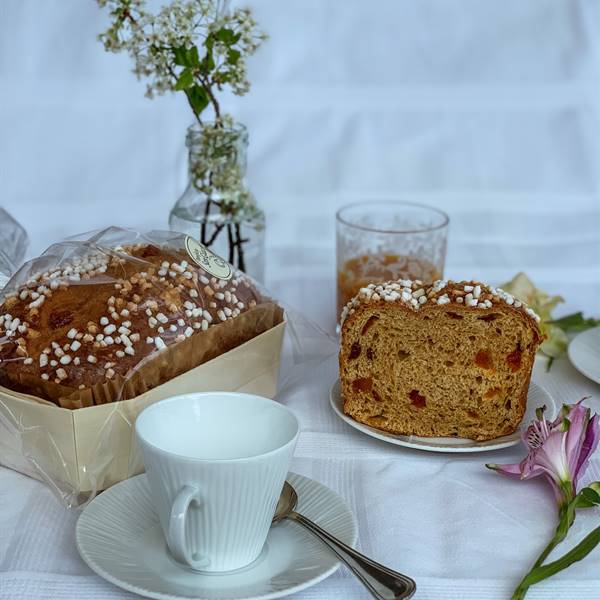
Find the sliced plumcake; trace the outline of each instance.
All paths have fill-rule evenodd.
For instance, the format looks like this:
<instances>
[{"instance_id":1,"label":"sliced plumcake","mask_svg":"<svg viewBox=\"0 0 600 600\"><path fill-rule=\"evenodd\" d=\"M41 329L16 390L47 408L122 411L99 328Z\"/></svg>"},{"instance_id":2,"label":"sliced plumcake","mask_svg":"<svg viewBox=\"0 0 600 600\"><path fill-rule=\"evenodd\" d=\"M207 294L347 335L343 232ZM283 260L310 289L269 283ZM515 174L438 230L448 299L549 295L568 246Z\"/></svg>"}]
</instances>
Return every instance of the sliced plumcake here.
<instances>
[{"instance_id":1,"label":"sliced plumcake","mask_svg":"<svg viewBox=\"0 0 600 600\"><path fill-rule=\"evenodd\" d=\"M426 287L419 281L398 280L364 288L346 305L342 314L340 377L345 413L361 423L396 434L424 436L453 436L479 440L493 439L514 432L524 415L530 378L536 351L543 338L536 322L540 320L532 309L502 290L476 282L437 281Z\"/></svg>"}]
</instances>

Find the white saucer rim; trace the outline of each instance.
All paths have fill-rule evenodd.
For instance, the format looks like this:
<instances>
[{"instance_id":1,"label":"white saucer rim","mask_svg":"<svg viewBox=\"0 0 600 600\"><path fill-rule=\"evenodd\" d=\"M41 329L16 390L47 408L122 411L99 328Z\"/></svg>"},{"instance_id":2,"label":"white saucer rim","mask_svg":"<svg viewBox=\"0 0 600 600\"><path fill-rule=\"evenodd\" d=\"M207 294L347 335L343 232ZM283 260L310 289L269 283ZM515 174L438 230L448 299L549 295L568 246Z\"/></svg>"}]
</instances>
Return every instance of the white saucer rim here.
<instances>
[{"instance_id":1,"label":"white saucer rim","mask_svg":"<svg viewBox=\"0 0 600 600\"><path fill-rule=\"evenodd\" d=\"M600 338L600 326L578 333L570 342L567 349L567 354L570 362L577 371L595 383L600 384L600 370L596 373L591 373L583 366L574 353L578 350L586 338L598 335Z\"/></svg>"},{"instance_id":2,"label":"white saucer rim","mask_svg":"<svg viewBox=\"0 0 600 600\"><path fill-rule=\"evenodd\" d=\"M445 438L453 441L464 439L472 445L458 446L448 446L443 444L421 441L412 441L407 438L416 438L420 440L429 439L416 436L404 436L385 432L359 422L344 413L341 407L341 396L340 381L338 377L330 387L329 398L330 405L337 416L354 429L375 439L398 446L427 452L448 453L458 453L462 454L495 451L508 448L517 445L521 440L522 421L515 433L502 437L511 439L497 442L503 438L478 442L462 438ZM548 417L557 414L557 406L555 400L547 390L538 384L530 382L528 394L533 390L537 391L547 398Z\"/></svg>"},{"instance_id":3,"label":"white saucer rim","mask_svg":"<svg viewBox=\"0 0 600 600\"><path fill-rule=\"evenodd\" d=\"M75 535L76 546L80 556L89 568L100 577L123 590L157 600L204 600L201 596L193 597L157 592L138 586L129 583L112 575L93 561L86 552L81 543L79 523L88 508L102 496L98 495L88 504L77 520ZM235 597L235 600L272 600L308 589L328 578L340 568L342 561L337 559L336 563L320 574L309 580L294 586L267 594ZM304 479L325 489L340 500L346 508L350 517L351 533L351 541L350 546L354 547L358 540L358 524L356 516L347 503L339 494L327 486L311 478L290 471L285 480L289 480L290 476L297 477ZM112 486L102 494L115 493L118 487L126 485L132 485L131 481L146 477L145 472L122 481Z\"/></svg>"}]
</instances>

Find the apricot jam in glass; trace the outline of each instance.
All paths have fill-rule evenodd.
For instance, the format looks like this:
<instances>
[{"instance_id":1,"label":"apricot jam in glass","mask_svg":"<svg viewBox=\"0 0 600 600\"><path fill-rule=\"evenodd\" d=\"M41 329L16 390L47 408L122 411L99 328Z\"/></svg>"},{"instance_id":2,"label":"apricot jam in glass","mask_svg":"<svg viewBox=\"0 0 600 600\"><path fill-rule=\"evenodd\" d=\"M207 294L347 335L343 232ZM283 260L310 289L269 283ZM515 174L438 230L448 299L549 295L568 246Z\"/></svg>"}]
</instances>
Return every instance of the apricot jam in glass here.
<instances>
[{"instance_id":1,"label":"apricot jam in glass","mask_svg":"<svg viewBox=\"0 0 600 600\"><path fill-rule=\"evenodd\" d=\"M361 288L373 283L399 279L418 279L426 283L442 278L446 252L447 233L449 220L446 214L437 209L423 205L402 202L373 200L345 206L336 214L337 292L337 315L338 321L343 307Z\"/></svg>"}]
</instances>

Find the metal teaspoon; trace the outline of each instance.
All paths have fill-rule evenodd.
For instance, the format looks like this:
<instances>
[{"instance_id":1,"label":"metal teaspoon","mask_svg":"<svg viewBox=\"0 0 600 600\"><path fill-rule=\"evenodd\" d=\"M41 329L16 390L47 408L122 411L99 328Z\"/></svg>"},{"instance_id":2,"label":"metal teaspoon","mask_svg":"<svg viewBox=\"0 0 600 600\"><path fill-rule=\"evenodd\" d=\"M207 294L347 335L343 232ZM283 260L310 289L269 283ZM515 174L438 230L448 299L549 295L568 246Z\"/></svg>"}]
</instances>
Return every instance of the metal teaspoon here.
<instances>
[{"instance_id":1,"label":"metal teaspoon","mask_svg":"<svg viewBox=\"0 0 600 600\"><path fill-rule=\"evenodd\" d=\"M327 545L364 585L369 591L373 597L379 600L403 600L412 597L416 589L416 583L411 578L390 569L374 561L337 539L319 526L294 510L298 501L298 497L294 488L286 481L281 493L272 522L276 523L287 518L303 526Z\"/></svg>"}]
</instances>

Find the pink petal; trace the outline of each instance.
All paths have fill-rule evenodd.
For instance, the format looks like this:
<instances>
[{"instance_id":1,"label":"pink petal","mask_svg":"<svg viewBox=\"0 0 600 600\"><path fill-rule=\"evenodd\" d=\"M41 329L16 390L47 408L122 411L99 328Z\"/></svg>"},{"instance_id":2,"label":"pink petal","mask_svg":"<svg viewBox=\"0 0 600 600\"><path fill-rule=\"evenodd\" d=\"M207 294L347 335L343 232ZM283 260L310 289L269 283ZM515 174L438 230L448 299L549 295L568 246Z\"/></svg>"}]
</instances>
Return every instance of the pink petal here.
<instances>
[{"instance_id":1,"label":"pink petal","mask_svg":"<svg viewBox=\"0 0 600 600\"><path fill-rule=\"evenodd\" d=\"M529 453L523 460L520 464L521 474L521 479L531 479L543 474L546 471L537 463L537 454L540 449L532 449Z\"/></svg>"},{"instance_id":2,"label":"pink petal","mask_svg":"<svg viewBox=\"0 0 600 600\"><path fill-rule=\"evenodd\" d=\"M590 457L597 448L600 436L600 425L598 415L594 415L590 420L588 424L576 467L574 475L574 485L576 486L578 479L586 472Z\"/></svg>"},{"instance_id":3,"label":"pink petal","mask_svg":"<svg viewBox=\"0 0 600 600\"><path fill-rule=\"evenodd\" d=\"M575 479L579 458L584 441L590 416L590 410L583 406L580 402L571 406L568 414L566 417L569 421L569 426L566 432L566 445L565 449L569 472Z\"/></svg>"},{"instance_id":4,"label":"pink petal","mask_svg":"<svg viewBox=\"0 0 600 600\"><path fill-rule=\"evenodd\" d=\"M486 467L511 478L521 480L521 467L520 463L500 465L496 464L488 463Z\"/></svg>"}]
</instances>

